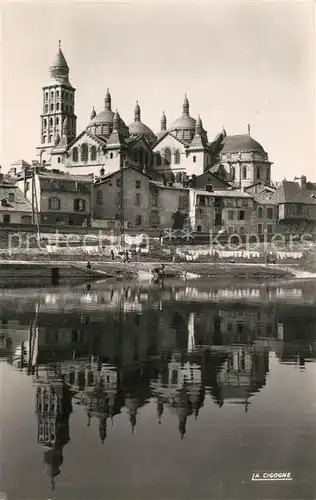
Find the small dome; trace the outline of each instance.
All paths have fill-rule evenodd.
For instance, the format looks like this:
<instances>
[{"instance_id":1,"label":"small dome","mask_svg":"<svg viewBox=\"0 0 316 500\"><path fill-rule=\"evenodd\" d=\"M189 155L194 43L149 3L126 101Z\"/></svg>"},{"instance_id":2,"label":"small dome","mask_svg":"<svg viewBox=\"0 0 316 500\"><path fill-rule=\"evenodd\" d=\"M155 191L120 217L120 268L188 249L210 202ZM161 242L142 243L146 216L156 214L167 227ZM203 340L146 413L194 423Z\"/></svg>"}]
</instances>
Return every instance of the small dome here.
<instances>
[{"instance_id":1,"label":"small dome","mask_svg":"<svg viewBox=\"0 0 316 500\"><path fill-rule=\"evenodd\" d=\"M96 115L91 121L89 124L90 125L110 124L113 124L114 113L112 110L108 109L104 109L103 111L97 114Z\"/></svg>"},{"instance_id":2,"label":"small dome","mask_svg":"<svg viewBox=\"0 0 316 500\"><path fill-rule=\"evenodd\" d=\"M129 131L130 135L137 135L141 134L147 136L154 137L155 135L151 129L147 126L141 122L137 121L136 121L129 125Z\"/></svg>"},{"instance_id":3,"label":"small dome","mask_svg":"<svg viewBox=\"0 0 316 500\"><path fill-rule=\"evenodd\" d=\"M228 136L224 137L223 142L222 141L223 147L221 153L226 153L249 152L257 152L261 154L265 152L262 146L255 140L247 134L239 135Z\"/></svg>"}]
</instances>

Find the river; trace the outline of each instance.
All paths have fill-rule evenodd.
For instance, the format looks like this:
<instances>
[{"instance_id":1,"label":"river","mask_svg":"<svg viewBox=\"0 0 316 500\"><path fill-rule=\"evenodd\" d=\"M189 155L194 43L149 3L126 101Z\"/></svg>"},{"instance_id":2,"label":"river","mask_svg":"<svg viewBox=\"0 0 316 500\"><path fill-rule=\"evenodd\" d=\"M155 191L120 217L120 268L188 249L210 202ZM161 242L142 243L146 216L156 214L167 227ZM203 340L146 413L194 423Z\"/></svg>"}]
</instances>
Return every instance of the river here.
<instances>
[{"instance_id":1,"label":"river","mask_svg":"<svg viewBox=\"0 0 316 500\"><path fill-rule=\"evenodd\" d=\"M316 411L315 385L316 375L316 303L315 282L283 282L278 284L238 283L167 283L163 286L135 283L108 284L103 282L73 289L2 291L0 296L1 468L0 498L11 500L204 500L209 499L242 500L315 499L316 441L315 423Z\"/></svg>"}]
</instances>

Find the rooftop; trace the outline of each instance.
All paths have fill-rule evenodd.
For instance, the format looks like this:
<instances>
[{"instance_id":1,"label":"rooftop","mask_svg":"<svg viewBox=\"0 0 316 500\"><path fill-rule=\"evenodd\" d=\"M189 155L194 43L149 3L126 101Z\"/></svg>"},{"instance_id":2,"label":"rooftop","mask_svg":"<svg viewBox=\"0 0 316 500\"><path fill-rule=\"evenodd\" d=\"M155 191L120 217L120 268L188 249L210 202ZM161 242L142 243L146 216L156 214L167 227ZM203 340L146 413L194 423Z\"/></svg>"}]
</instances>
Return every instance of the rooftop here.
<instances>
[{"instance_id":1,"label":"rooftop","mask_svg":"<svg viewBox=\"0 0 316 500\"><path fill-rule=\"evenodd\" d=\"M24 197L21 191L17 186L13 185L6 184L0 183L0 200L6 200L6 205L2 205L0 202L0 212L20 212L31 213L32 211L31 203ZM14 193L14 201L9 201L9 193Z\"/></svg>"},{"instance_id":2,"label":"rooftop","mask_svg":"<svg viewBox=\"0 0 316 500\"><path fill-rule=\"evenodd\" d=\"M262 146L254 139L250 135L246 134L238 135L227 136L223 138L222 142L222 146L221 153L226 153L247 152L256 152L263 153L265 152Z\"/></svg>"},{"instance_id":3,"label":"rooftop","mask_svg":"<svg viewBox=\"0 0 316 500\"><path fill-rule=\"evenodd\" d=\"M253 199L253 196L248 193L242 191L234 190L218 190L214 191L198 190L194 190L197 195L201 195L205 196L205 195L213 197L217 197L236 198L242 198Z\"/></svg>"}]
</instances>

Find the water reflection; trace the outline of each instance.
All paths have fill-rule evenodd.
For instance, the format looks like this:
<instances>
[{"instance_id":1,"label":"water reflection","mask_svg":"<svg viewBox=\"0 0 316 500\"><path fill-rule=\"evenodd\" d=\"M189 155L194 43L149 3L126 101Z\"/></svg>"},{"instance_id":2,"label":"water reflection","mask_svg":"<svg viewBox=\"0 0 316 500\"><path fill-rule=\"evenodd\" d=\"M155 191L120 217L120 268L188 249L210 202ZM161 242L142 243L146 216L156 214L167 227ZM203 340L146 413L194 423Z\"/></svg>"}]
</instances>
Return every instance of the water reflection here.
<instances>
[{"instance_id":1,"label":"water reflection","mask_svg":"<svg viewBox=\"0 0 316 500\"><path fill-rule=\"evenodd\" d=\"M245 413L251 412L252 399L265 389L270 371L270 357L273 352L280 364L289 363L303 369L316 358L316 311L303 302L294 309L285 302L281 304L232 302L228 300L234 293L229 291L226 302L209 303L206 308L203 290L186 293L187 288L158 290L126 287L109 290L89 290L81 295L45 294L17 310L12 307L15 300L1 301L0 356L14 367L31 376L35 388L35 412L38 423L37 443L44 446L43 459L54 490L56 478L61 472L64 459L64 449L70 441L71 414L84 411L86 424L94 433L93 421L97 422L100 443L104 444L117 418L122 415L128 420L131 434L140 431L138 417L148 404L156 407L156 423L164 426L166 414L172 416L173 427L182 441L188 433L188 421L199 419L202 411L209 411L210 403L220 409L239 404ZM262 294L262 287L258 287L253 297ZM224 291L217 290L216 298L223 297ZM286 295L291 299L297 296L297 292Z\"/></svg>"}]
</instances>

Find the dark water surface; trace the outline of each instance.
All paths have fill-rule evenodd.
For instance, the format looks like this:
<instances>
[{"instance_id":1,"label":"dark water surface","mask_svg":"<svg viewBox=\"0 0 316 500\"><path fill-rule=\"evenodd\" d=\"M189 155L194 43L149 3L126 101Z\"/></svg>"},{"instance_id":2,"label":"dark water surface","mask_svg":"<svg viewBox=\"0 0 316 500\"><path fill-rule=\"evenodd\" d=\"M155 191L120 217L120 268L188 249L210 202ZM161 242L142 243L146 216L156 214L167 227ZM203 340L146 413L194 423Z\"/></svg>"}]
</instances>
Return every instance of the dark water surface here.
<instances>
[{"instance_id":1,"label":"dark water surface","mask_svg":"<svg viewBox=\"0 0 316 500\"><path fill-rule=\"evenodd\" d=\"M163 287L146 285L117 285L113 288L101 283L72 291L3 293L0 297L1 467L1 488L9 500L115 500L291 499L315 500L316 434L315 430L316 330L315 286L310 283L272 285L177 285L167 284ZM252 481L252 475L258 472L282 472L291 474L292 481Z\"/></svg>"}]
</instances>

